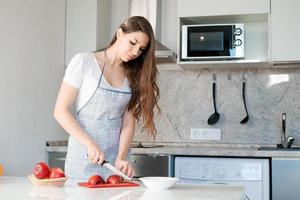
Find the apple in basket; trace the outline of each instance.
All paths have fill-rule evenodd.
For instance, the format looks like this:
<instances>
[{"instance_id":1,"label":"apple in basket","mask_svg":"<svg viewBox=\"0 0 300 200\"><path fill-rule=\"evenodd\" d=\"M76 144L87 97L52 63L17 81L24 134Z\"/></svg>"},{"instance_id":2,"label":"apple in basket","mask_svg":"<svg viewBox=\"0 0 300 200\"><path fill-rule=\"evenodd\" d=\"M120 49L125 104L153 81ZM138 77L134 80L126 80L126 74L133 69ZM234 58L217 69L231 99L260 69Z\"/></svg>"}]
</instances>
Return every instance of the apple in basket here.
<instances>
[{"instance_id":1,"label":"apple in basket","mask_svg":"<svg viewBox=\"0 0 300 200\"><path fill-rule=\"evenodd\" d=\"M35 178L40 179L48 178L50 173L50 170L48 165L44 162L41 162L37 163L34 167L33 172L33 176L34 174Z\"/></svg>"},{"instance_id":2,"label":"apple in basket","mask_svg":"<svg viewBox=\"0 0 300 200\"><path fill-rule=\"evenodd\" d=\"M49 178L50 179L56 178L60 178L65 177L65 175L62 169L58 167L54 167L50 169Z\"/></svg>"},{"instance_id":3,"label":"apple in basket","mask_svg":"<svg viewBox=\"0 0 300 200\"><path fill-rule=\"evenodd\" d=\"M44 162L40 162L36 164L35 165L33 170L33 174L35 178L40 179L49 179L60 178L65 177L65 175L62 169L58 167L49 168L49 166Z\"/></svg>"}]
</instances>

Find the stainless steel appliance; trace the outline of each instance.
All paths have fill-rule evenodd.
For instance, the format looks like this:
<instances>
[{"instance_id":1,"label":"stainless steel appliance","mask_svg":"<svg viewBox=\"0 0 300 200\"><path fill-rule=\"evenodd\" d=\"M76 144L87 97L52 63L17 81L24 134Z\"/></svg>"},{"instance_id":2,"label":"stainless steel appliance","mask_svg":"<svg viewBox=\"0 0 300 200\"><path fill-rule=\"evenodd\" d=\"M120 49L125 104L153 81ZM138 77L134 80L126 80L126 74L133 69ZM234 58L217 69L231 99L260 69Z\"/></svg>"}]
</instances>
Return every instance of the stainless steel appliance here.
<instances>
[{"instance_id":1,"label":"stainless steel appliance","mask_svg":"<svg viewBox=\"0 0 300 200\"><path fill-rule=\"evenodd\" d=\"M48 153L48 163L50 166L51 167L59 167L64 170L65 159L66 157L66 153L68 142L69 141L63 140L59 141L47 141L46 144L46 150Z\"/></svg>"},{"instance_id":2,"label":"stainless steel appliance","mask_svg":"<svg viewBox=\"0 0 300 200\"><path fill-rule=\"evenodd\" d=\"M155 40L155 56L157 61L161 61L162 60L173 63L176 61L177 55L172 50L165 46L161 43L159 41Z\"/></svg>"},{"instance_id":3,"label":"stainless steel appliance","mask_svg":"<svg viewBox=\"0 0 300 200\"><path fill-rule=\"evenodd\" d=\"M49 166L54 167L60 167L63 171L64 169L65 160L66 156L66 152L49 152L48 155L49 155L48 162Z\"/></svg>"},{"instance_id":4,"label":"stainless steel appliance","mask_svg":"<svg viewBox=\"0 0 300 200\"><path fill-rule=\"evenodd\" d=\"M270 200L270 194L269 159L243 158L234 158L212 157L175 157L175 177L179 177L181 182L197 183L214 184L223 184L235 186L244 186L245 190L245 199L250 200Z\"/></svg>"},{"instance_id":5,"label":"stainless steel appliance","mask_svg":"<svg viewBox=\"0 0 300 200\"><path fill-rule=\"evenodd\" d=\"M132 163L132 167L134 168L135 173L134 177L137 178L147 176L172 176L172 156L168 155L161 155L141 154L133 154L131 158Z\"/></svg>"},{"instance_id":6,"label":"stainless steel appliance","mask_svg":"<svg viewBox=\"0 0 300 200\"><path fill-rule=\"evenodd\" d=\"M244 24L198 24L196 25L182 25L181 34L181 61L213 60L226 59L237 59L244 58Z\"/></svg>"}]
</instances>

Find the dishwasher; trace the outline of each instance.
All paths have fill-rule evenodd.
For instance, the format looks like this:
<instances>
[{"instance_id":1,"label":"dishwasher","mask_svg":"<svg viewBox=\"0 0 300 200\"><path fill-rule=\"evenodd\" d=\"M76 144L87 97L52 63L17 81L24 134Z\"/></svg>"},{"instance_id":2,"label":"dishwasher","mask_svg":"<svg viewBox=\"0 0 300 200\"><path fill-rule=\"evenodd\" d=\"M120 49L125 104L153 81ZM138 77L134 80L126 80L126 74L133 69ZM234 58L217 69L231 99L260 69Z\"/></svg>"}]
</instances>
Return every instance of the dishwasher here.
<instances>
[{"instance_id":1,"label":"dishwasher","mask_svg":"<svg viewBox=\"0 0 300 200\"><path fill-rule=\"evenodd\" d=\"M269 168L270 164L270 160L266 158L245 158L223 157L186 157L176 156L174 165L175 171L175 177L179 178L181 183L193 183L216 184L222 184L232 186L243 186L245 189L245 200L270 200L270 172Z\"/></svg>"}]
</instances>

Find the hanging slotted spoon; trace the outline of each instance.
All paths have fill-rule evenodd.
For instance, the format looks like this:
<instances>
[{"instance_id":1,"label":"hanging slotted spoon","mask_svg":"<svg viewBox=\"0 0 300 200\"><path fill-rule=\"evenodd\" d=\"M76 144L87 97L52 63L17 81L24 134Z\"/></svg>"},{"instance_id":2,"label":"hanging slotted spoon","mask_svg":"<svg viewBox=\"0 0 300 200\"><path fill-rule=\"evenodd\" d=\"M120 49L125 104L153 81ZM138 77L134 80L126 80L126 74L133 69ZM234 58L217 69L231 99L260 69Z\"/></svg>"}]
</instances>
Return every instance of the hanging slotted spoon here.
<instances>
[{"instance_id":1,"label":"hanging slotted spoon","mask_svg":"<svg viewBox=\"0 0 300 200\"><path fill-rule=\"evenodd\" d=\"M215 77L214 75L213 86L212 92L213 94L213 98L214 112L209 118L207 122L209 125L213 125L217 123L220 117L220 115L217 111L216 106L216 93L215 95L216 91L215 92L216 88L216 82Z\"/></svg>"},{"instance_id":2,"label":"hanging slotted spoon","mask_svg":"<svg viewBox=\"0 0 300 200\"><path fill-rule=\"evenodd\" d=\"M247 107L246 102L245 93L246 85L246 81L244 77L243 82L242 93L244 106L246 113L246 117L239 122L242 124L244 124L248 122L249 118Z\"/></svg>"}]
</instances>

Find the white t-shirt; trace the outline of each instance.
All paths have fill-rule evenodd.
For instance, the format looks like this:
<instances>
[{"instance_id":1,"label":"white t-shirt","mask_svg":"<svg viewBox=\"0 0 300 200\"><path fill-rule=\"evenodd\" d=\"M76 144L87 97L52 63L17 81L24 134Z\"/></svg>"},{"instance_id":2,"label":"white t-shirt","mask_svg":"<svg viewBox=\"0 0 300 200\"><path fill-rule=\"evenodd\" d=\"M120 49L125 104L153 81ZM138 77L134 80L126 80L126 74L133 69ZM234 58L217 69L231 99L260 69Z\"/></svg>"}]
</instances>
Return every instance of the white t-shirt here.
<instances>
[{"instance_id":1,"label":"white t-shirt","mask_svg":"<svg viewBox=\"0 0 300 200\"><path fill-rule=\"evenodd\" d=\"M78 92L75 104L76 106L76 112L78 112L88 101L92 96L98 85L98 83L101 73L99 66L95 60L94 55L91 53L78 53L72 58L65 71L65 74L63 80L66 83L78 89Z\"/></svg>"},{"instance_id":2,"label":"white t-shirt","mask_svg":"<svg viewBox=\"0 0 300 200\"><path fill-rule=\"evenodd\" d=\"M77 89L78 89L78 92L75 105L76 105L76 113L87 103L94 93L97 88L102 71L101 70L93 53L79 53L74 56L71 60L66 69L63 81L67 83ZM106 80L104 76L102 77L103 83L101 80L101 86L105 82L103 87L113 90L117 90L123 92L132 92L128 80L126 78L122 87L118 88L111 86Z\"/></svg>"}]
</instances>

